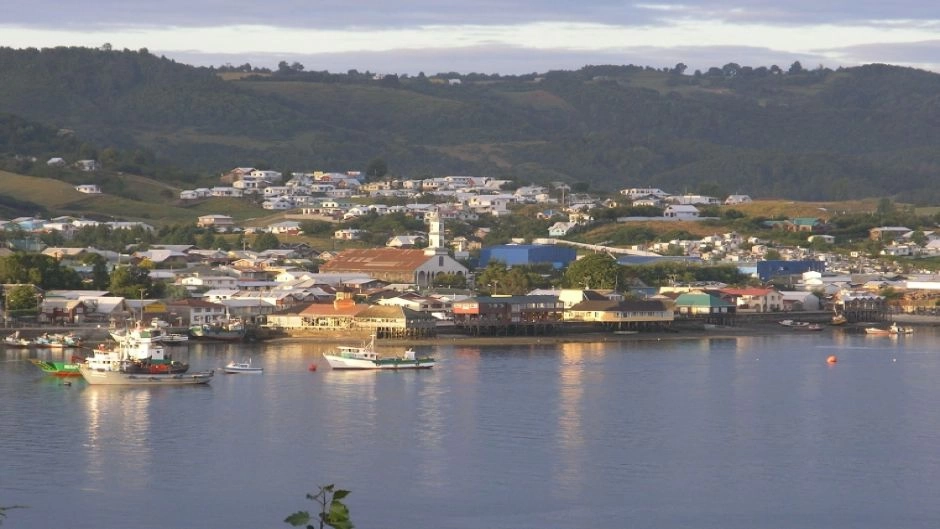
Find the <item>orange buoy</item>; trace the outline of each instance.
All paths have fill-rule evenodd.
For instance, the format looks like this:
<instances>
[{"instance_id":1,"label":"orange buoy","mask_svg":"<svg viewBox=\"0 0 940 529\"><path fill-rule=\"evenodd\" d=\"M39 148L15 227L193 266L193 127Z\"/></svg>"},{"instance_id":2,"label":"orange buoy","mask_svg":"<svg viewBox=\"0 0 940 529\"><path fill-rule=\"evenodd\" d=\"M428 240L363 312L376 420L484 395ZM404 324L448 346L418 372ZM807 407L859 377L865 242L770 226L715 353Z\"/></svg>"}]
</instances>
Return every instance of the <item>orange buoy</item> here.
<instances>
[{"instance_id":1,"label":"orange buoy","mask_svg":"<svg viewBox=\"0 0 940 529\"><path fill-rule=\"evenodd\" d=\"M827 359L827 363L832 364L834 364L838 362L838 360L837 356L833 355L830 355Z\"/></svg>"},{"instance_id":2,"label":"orange buoy","mask_svg":"<svg viewBox=\"0 0 940 529\"><path fill-rule=\"evenodd\" d=\"M308 368L309 371L314 372L317 370L317 366L314 362L313 364L310 364Z\"/></svg>"}]
</instances>

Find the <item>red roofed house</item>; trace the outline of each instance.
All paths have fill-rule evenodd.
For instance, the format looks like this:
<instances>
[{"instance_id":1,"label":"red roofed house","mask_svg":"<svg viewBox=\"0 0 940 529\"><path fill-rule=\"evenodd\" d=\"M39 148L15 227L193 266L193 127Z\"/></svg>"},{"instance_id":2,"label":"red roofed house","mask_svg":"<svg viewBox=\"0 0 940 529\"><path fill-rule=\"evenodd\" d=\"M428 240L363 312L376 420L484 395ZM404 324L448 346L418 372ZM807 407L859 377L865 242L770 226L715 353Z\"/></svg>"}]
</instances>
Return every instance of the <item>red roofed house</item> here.
<instances>
[{"instance_id":1,"label":"red roofed house","mask_svg":"<svg viewBox=\"0 0 940 529\"><path fill-rule=\"evenodd\" d=\"M299 313L301 327L316 330L353 329L355 316L370 307L365 304L356 304L351 295L343 292L337 292L336 299L331 303L313 303Z\"/></svg>"},{"instance_id":2,"label":"red roofed house","mask_svg":"<svg viewBox=\"0 0 940 529\"><path fill-rule=\"evenodd\" d=\"M769 288L724 288L719 291L721 298L734 304L737 308L737 312L775 312L783 310L783 295L775 289Z\"/></svg>"},{"instance_id":3,"label":"red roofed house","mask_svg":"<svg viewBox=\"0 0 940 529\"><path fill-rule=\"evenodd\" d=\"M394 283L416 284L421 287L429 286L436 275L445 273L466 275L468 271L466 267L445 253L434 253L419 249L377 248L373 249L351 249L343 251L320 266L320 272L336 273L365 274L372 278Z\"/></svg>"}]
</instances>

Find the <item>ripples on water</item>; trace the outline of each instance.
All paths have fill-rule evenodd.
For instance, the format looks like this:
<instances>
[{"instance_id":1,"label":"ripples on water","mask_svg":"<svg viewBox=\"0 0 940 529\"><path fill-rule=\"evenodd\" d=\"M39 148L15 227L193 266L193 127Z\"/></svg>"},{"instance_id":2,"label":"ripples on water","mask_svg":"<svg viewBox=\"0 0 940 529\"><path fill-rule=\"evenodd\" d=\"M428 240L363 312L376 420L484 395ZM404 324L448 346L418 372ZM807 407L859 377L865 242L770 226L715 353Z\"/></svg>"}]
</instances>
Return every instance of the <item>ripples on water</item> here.
<instances>
[{"instance_id":1,"label":"ripples on water","mask_svg":"<svg viewBox=\"0 0 940 529\"><path fill-rule=\"evenodd\" d=\"M286 514L315 507L303 495L330 481L353 491L348 500L357 528L516 528L575 527L807 528L940 527L937 477L940 467L936 336L927 330L901 340L836 334L634 343L423 348L440 359L437 368L423 372L331 372L320 357L321 344L195 345L181 355L197 369L219 368L230 360L250 358L265 367L264 376L218 375L209 387L153 388L92 387L44 377L25 360L33 351L0 352L0 505L23 504L30 508L9 512L9 527L123 528L282 527ZM837 366L824 364L830 354L840 355ZM306 370L313 361L321 364L317 373Z\"/></svg>"}]
</instances>

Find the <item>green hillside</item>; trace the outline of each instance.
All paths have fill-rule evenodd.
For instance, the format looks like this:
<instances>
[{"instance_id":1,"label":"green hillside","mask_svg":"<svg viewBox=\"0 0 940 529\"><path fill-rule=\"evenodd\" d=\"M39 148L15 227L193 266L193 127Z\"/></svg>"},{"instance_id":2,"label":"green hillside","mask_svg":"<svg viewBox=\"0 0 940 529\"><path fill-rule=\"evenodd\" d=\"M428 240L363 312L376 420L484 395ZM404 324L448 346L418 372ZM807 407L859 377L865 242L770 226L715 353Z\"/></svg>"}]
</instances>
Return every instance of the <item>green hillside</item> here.
<instances>
[{"instance_id":1,"label":"green hillside","mask_svg":"<svg viewBox=\"0 0 940 529\"><path fill-rule=\"evenodd\" d=\"M26 176L0 170L0 217L7 218L37 214L68 215L99 220L135 220L157 225L194 223L196 217L208 214L226 214L242 221L259 215L265 211L251 206L243 200L216 198L185 205L170 205L179 202L175 199L179 191L154 180L138 176L124 175L118 177L125 187L133 188L132 198L105 193L98 195L83 194L75 190L72 184L49 178ZM167 195L168 189L173 194Z\"/></svg>"},{"instance_id":2,"label":"green hillside","mask_svg":"<svg viewBox=\"0 0 940 529\"><path fill-rule=\"evenodd\" d=\"M96 150L123 153L124 172L144 174L176 186L213 183L221 171L237 166L268 167L283 171L363 169L370 159L384 158L394 176L413 177L453 174L475 174L533 182L588 182L593 190L650 185L675 192L744 193L757 197L805 200L837 200L883 196L923 204L940 202L940 192L931 182L940 164L940 75L881 64L839 70L740 66L732 63L693 74L632 66L587 66L579 70L515 76L447 73L435 76L377 78L368 72L341 73L281 71L263 75L234 74L184 65L141 51L106 51L78 48L16 50L0 47L0 110L56 130L66 127ZM1 144L8 157L27 149L27 142Z\"/></svg>"}]
</instances>

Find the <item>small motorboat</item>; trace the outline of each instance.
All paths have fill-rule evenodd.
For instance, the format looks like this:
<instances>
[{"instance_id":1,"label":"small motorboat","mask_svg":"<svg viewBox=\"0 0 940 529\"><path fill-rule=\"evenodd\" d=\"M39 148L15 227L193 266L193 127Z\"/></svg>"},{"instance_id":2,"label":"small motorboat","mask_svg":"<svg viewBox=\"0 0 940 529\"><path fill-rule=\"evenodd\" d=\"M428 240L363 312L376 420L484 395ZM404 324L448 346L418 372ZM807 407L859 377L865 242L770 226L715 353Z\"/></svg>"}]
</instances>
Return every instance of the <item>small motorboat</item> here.
<instances>
[{"instance_id":1,"label":"small motorboat","mask_svg":"<svg viewBox=\"0 0 940 529\"><path fill-rule=\"evenodd\" d=\"M241 373L252 374L263 374L263 367L252 366L250 358L247 362L240 362L232 361L223 368L223 371L228 374L237 374Z\"/></svg>"},{"instance_id":2,"label":"small motorboat","mask_svg":"<svg viewBox=\"0 0 940 529\"><path fill-rule=\"evenodd\" d=\"M35 343L31 340L21 336L19 331L15 331L15 332L11 334L4 337L2 341L6 347L25 348Z\"/></svg>"}]
</instances>

